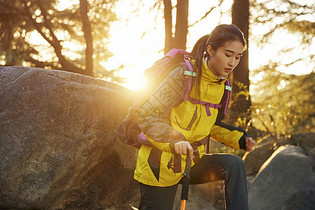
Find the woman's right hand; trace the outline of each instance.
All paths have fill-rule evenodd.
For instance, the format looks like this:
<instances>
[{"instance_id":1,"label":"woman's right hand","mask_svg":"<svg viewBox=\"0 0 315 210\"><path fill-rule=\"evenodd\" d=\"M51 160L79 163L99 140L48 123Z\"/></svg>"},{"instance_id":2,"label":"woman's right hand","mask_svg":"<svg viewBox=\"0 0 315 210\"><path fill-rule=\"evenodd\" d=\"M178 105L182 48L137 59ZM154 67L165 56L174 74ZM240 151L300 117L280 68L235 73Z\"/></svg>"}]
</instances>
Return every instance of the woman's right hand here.
<instances>
[{"instance_id":1,"label":"woman's right hand","mask_svg":"<svg viewBox=\"0 0 315 210\"><path fill-rule=\"evenodd\" d=\"M175 152L179 154L183 154L186 155L187 153L187 149L189 152L190 159L193 159L194 155L193 154L193 149L191 145L188 141L180 141L174 144Z\"/></svg>"}]
</instances>

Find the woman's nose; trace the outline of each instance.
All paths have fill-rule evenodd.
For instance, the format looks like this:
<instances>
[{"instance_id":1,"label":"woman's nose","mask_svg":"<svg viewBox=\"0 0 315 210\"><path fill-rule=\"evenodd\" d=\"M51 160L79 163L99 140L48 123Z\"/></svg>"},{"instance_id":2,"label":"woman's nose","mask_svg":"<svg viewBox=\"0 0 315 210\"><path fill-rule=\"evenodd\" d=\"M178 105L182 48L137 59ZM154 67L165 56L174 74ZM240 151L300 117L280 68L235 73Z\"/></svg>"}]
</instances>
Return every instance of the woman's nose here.
<instances>
[{"instance_id":1,"label":"woman's nose","mask_svg":"<svg viewBox=\"0 0 315 210\"><path fill-rule=\"evenodd\" d=\"M233 57L229 60L229 61L228 65L232 67L234 67L237 63L237 59Z\"/></svg>"},{"instance_id":2,"label":"woman's nose","mask_svg":"<svg viewBox=\"0 0 315 210\"><path fill-rule=\"evenodd\" d=\"M233 67L235 64L235 59L231 59L228 64L229 66Z\"/></svg>"}]
</instances>

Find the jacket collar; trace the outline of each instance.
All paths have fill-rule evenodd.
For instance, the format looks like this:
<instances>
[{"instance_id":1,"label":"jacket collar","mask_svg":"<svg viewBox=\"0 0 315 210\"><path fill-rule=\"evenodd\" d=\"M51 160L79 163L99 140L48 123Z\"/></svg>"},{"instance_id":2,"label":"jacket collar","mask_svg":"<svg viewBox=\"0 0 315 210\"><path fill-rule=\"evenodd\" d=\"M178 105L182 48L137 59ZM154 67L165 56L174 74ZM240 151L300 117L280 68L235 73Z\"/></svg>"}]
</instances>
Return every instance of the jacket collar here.
<instances>
[{"instance_id":1,"label":"jacket collar","mask_svg":"<svg viewBox=\"0 0 315 210\"><path fill-rule=\"evenodd\" d=\"M203 60L202 70L201 79L207 82L216 83L221 82L223 81L224 83L227 79L228 78L222 79L218 78L217 76L213 74L213 73L209 68L207 64L208 57L204 57Z\"/></svg>"}]
</instances>

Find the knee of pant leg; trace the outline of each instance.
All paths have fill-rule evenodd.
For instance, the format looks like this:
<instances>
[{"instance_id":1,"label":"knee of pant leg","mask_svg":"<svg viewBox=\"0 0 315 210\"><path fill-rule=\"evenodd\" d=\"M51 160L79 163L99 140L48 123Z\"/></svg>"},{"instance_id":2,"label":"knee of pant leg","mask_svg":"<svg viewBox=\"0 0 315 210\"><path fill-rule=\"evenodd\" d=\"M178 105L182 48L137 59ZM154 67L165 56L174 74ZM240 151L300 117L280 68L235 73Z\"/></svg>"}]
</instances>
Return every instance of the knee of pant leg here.
<instances>
[{"instance_id":1,"label":"knee of pant leg","mask_svg":"<svg viewBox=\"0 0 315 210\"><path fill-rule=\"evenodd\" d=\"M239 157L235 155L230 155L229 157L230 167L234 169L239 169L244 170L245 168L245 164L242 158Z\"/></svg>"},{"instance_id":2,"label":"knee of pant leg","mask_svg":"<svg viewBox=\"0 0 315 210\"><path fill-rule=\"evenodd\" d=\"M236 156L236 161L237 161L239 165L245 166L244 160L240 157Z\"/></svg>"},{"instance_id":3,"label":"knee of pant leg","mask_svg":"<svg viewBox=\"0 0 315 210\"><path fill-rule=\"evenodd\" d=\"M241 167L245 167L245 163L243 159L237 156L235 156L234 161L235 164Z\"/></svg>"}]
</instances>

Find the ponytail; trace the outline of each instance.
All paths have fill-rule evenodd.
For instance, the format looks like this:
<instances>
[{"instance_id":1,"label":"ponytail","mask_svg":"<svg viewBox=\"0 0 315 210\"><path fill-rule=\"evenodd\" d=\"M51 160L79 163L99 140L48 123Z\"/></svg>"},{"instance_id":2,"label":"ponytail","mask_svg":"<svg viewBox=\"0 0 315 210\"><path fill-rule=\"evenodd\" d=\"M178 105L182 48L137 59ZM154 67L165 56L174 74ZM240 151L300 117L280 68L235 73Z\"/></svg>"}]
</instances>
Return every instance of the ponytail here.
<instances>
[{"instance_id":1,"label":"ponytail","mask_svg":"<svg viewBox=\"0 0 315 210\"><path fill-rule=\"evenodd\" d=\"M204 54L206 53L207 43L208 37L209 39L209 34L202 36L198 41L197 41L192 50L191 55L195 61L194 67L199 70L201 70ZM201 71L197 71L198 73Z\"/></svg>"},{"instance_id":2,"label":"ponytail","mask_svg":"<svg viewBox=\"0 0 315 210\"><path fill-rule=\"evenodd\" d=\"M196 69L197 75L197 89L200 94L199 89L202 71L202 69L203 61L204 57L209 57L209 55L206 50L208 45L211 45L212 49L215 50L220 47L225 45L226 42L233 41L240 41L243 45L244 46L243 50L247 49L246 48L246 40L245 40L243 32L236 26L232 24L221 24L216 27L211 33L203 36L196 42L192 50L191 55L192 57L195 61L194 65L194 69Z\"/></svg>"},{"instance_id":3,"label":"ponytail","mask_svg":"<svg viewBox=\"0 0 315 210\"><path fill-rule=\"evenodd\" d=\"M203 60L203 58L205 54L207 55L206 49L207 47L207 41L209 38L209 34L207 34L200 38L195 44L191 52L191 55L195 61L193 68L197 70L196 72L197 74L197 89L199 93L199 89L200 83L202 70Z\"/></svg>"}]
</instances>

